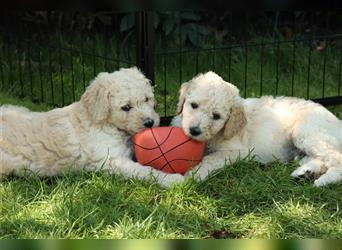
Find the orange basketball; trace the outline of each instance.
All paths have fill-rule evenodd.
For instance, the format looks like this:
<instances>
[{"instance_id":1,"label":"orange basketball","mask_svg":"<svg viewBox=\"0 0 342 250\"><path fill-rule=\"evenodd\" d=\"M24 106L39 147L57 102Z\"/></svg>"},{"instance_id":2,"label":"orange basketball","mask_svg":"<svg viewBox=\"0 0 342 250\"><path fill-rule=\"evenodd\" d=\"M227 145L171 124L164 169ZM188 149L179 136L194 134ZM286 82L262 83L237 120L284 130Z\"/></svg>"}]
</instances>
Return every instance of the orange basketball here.
<instances>
[{"instance_id":1,"label":"orange basketball","mask_svg":"<svg viewBox=\"0 0 342 250\"><path fill-rule=\"evenodd\" d=\"M159 127L155 128L149 128L137 133L134 137L135 152L137 160L140 164L150 166L168 173L177 173L184 174L191 168L199 163L202 159L205 147L205 143L194 140L185 135L182 129L177 127Z\"/></svg>"}]
</instances>

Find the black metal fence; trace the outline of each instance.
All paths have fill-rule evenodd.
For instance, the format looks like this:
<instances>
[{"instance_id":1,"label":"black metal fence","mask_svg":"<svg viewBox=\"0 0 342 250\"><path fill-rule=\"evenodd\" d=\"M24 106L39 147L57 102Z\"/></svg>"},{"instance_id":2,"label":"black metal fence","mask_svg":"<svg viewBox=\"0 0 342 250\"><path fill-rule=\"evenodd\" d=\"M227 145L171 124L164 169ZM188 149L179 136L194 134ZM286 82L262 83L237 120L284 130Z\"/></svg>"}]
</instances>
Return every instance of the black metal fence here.
<instances>
[{"instance_id":1,"label":"black metal fence","mask_svg":"<svg viewBox=\"0 0 342 250\"><path fill-rule=\"evenodd\" d=\"M312 99L325 105L332 105L342 103L341 88L342 38L341 21L332 20L332 13L292 13L276 12L266 13L267 17L263 19L256 15L251 17L248 13L214 12L211 23L217 27L204 29L198 16L182 16L182 11L174 14L176 28L173 40L166 36L160 36L159 43L155 52L156 62L156 82L160 84L160 93L177 96L164 98L164 116L174 114L173 104L177 99L179 83L187 81L200 72L212 70L239 87L241 95L245 97L268 95L279 95L296 96L308 99ZM301 19L302 15L306 15L306 20Z\"/></svg>"},{"instance_id":2,"label":"black metal fence","mask_svg":"<svg viewBox=\"0 0 342 250\"><path fill-rule=\"evenodd\" d=\"M113 71L121 67L138 65L156 85L156 94L159 105L159 112L165 117L174 115L178 94L179 85L201 72L212 70L239 87L242 96L279 95L296 96L315 100L326 105L342 104L341 83L342 45L341 14L332 12L265 12L253 14L249 13L217 12L182 12L88 13L85 18L83 13L43 12L5 12L1 13L0 76L1 92L10 93L21 98L28 97L34 101L47 103L53 106L63 106L77 100L93 77L100 71Z\"/></svg>"},{"instance_id":3,"label":"black metal fence","mask_svg":"<svg viewBox=\"0 0 342 250\"><path fill-rule=\"evenodd\" d=\"M81 27L75 22L76 16L70 18L68 22L63 23L63 19L68 19L67 14L62 12L13 12L3 11L1 16L0 73L0 84L1 92L7 93L23 98L29 98L34 102L46 103L54 107L67 105L79 99L88 84L101 71L113 71L122 67L128 67L136 64L136 46L133 33L120 32L120 27L129 26L134 20L134 16L123 23L122 19L127 13L112 14L111 26L105 25L99 20L108 16L86 15L87 20L83 25L87 27Z\"/></svg>"}]
</instances>

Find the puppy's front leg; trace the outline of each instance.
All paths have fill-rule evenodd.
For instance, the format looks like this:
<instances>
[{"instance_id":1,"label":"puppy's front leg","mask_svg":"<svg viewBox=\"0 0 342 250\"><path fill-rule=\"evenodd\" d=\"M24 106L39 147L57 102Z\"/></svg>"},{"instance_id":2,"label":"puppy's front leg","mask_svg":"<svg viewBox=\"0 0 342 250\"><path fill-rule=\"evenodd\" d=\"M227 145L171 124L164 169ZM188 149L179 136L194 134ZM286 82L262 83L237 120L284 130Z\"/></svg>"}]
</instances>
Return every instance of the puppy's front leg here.
<instances>
[{"instance_id":1,"label":"puppy's front leg","mask_svg":"<svg viewBox=\"0 0 342 250\"><path fill-rule=\"evenodd\" d=\"M126 158L115 159L111 160L110 167L110 172L114 174L118 172L122 174L127 178L137 178L143 180L151 180L155 179L160 186L169 187L175 183L180 183L184 181L185 177L179 174L168 174L164 172L160 171L148 166L143 166L138 163Z\"/></svg>"},{"instance_id":2,"label":"puppy's front leg","mask_svg":"<svg viewBox=\"0 0 342 250\"><path fill-rule=\"evenodd\" d=\"M201 181L207 178L209 174L215 170L217 170L224 167L226 164L230 164L230 162L234 162L239 158L240 154L241 153L233 151L235 152L219 151L211 153L203 158L201 163L195 167L195 168L188 172L187 176L193 176L195 180L200 181Z\"/></svg>"}]
</instances>

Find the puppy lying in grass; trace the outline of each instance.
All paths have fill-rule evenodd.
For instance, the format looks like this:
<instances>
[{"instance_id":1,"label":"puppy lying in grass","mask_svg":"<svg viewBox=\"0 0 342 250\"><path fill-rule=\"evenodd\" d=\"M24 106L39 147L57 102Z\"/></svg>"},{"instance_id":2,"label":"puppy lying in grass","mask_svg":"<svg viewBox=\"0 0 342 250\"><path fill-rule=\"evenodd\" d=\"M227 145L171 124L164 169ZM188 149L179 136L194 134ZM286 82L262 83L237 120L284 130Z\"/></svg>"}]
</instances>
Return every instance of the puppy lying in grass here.
<instances>
[{"instance_id":1,"label":"puppy lying in grass","mask_svg":"<svg viewBox=\"0 0 342 250\"><path fill-rule=\"evenodd\" d=\"M342 122L326 109L319 104L293 97L274 97L251 98L244 99L239 96L239 90L232 84L225 81L219 76L211 71L207 73L199 75L188 82L183 84L181 88L178 106L178 116L173 119L173 125L182 127L185 133L194 139L201 141L207 141L210 153L204 157L202 161L191 173L200 180L205 179L209 173L216 169L222 168L225 164L247 156L251 152L255 155L255 159L263 164L279 159L283 161L288 161L304 154L299 166L291 175L296 178L311 175L315 178L314 185L321 186L342 181Z\"/></svg>"},{"instance_id":2,"label":"puppy lying in grass","mask_svg":"<svg viewBox=\"0 0 342 250\"><path fill-rule=\"evenodd\" d=\"M172 183L182 181L184 177L178 174L167 174L149 167L142 166L131 159L133 153L130 141L131 136L146 127L158 126L159 122L159 117L154 108L155 101L152 87L149 82L139 70L134 67L120 70L112 73L100 73L90 85L79 101L65 107L45 112L32 112L25 108L8 105L0 106L0 175L7 175L13 174L20 175L29 172L42 176L53 176L70 169L91 171L103 169L112 174L119 173L128 178L133 177L141 179L148 179L153 178L161 185L168 186Z\"/></svg>"}]
</instances>

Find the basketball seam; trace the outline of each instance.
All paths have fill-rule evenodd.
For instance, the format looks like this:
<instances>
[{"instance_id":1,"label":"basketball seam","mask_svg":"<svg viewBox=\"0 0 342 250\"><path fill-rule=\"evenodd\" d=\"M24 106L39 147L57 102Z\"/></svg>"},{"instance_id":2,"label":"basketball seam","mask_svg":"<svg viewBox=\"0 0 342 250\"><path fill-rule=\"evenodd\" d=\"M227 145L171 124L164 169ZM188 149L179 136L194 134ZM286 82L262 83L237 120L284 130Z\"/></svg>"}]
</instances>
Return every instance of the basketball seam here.
<instances>
[{"instance_id":1,"label":"basketball seam","mask_svg":"<svg viewBox=\"0 0 342 250\"><path fill-rule=\"evenodd\" d=\"M160 147L159 143L158 143L156 138L154 134L152 128L151 131L153 137L155 141L158 146L159 150L162 155L162 158L163 156L166 162L166 165L170 165L169 166L175 174L176 172L169 163L167 159L164 154L164 153ZM160 169L163 170L163 169L164 168Z\"/></svg>"},{"instance_id":2,"label":"basketball seam","mask_svg":"<svg viewBox=\"0 0 342 250\"><path fill-rule=\"evenodd\" d=\"M153 150L158 148L159 146L158 142L157 145L158 146L151 148L144 147L140 145L135 143L135 142L133 142L134 144L135 145L143 149L148 150ZM160 146L164 144L168 139L170 137L171 133L174 128L175 127L171 127L171 128L166 138L160 145ZM151 134L152 132L152 128L150 128ZM155 141L156 141L156 140L154 137Z\"/></svg>"},{"instance_id":3,"label":"basketball seam","mask_svg":"<svg viewBox=\"0 0 342 250\"><path fill-rule=\"evenodd\" d=\"M163 154L167 155L166 154L180 146L181 146L188 142L192 140L190 137L189 139L188 139L185 141L172 148L168 150ZM143 164L143 165L147 165L163 156L164 155L161 155L153 159L148 162Z\"/></svg>"},{"instance_id":4,"label":"basketball seam","mask_svg":"<svg viewBox=\"0 0 342 250\"><path fill-rule=\"evenodd\" d=\"M200 160L196 160L190 159L192 160L188 159L174 159L170 161L167 162L170 163L174 161L180 160L181 161L189 161L187 162L191 161L196 162L200 162ZM161 169L164 169L166 167L167 163L166 164L165 163Z\"/></svg>"}]
</instances>

